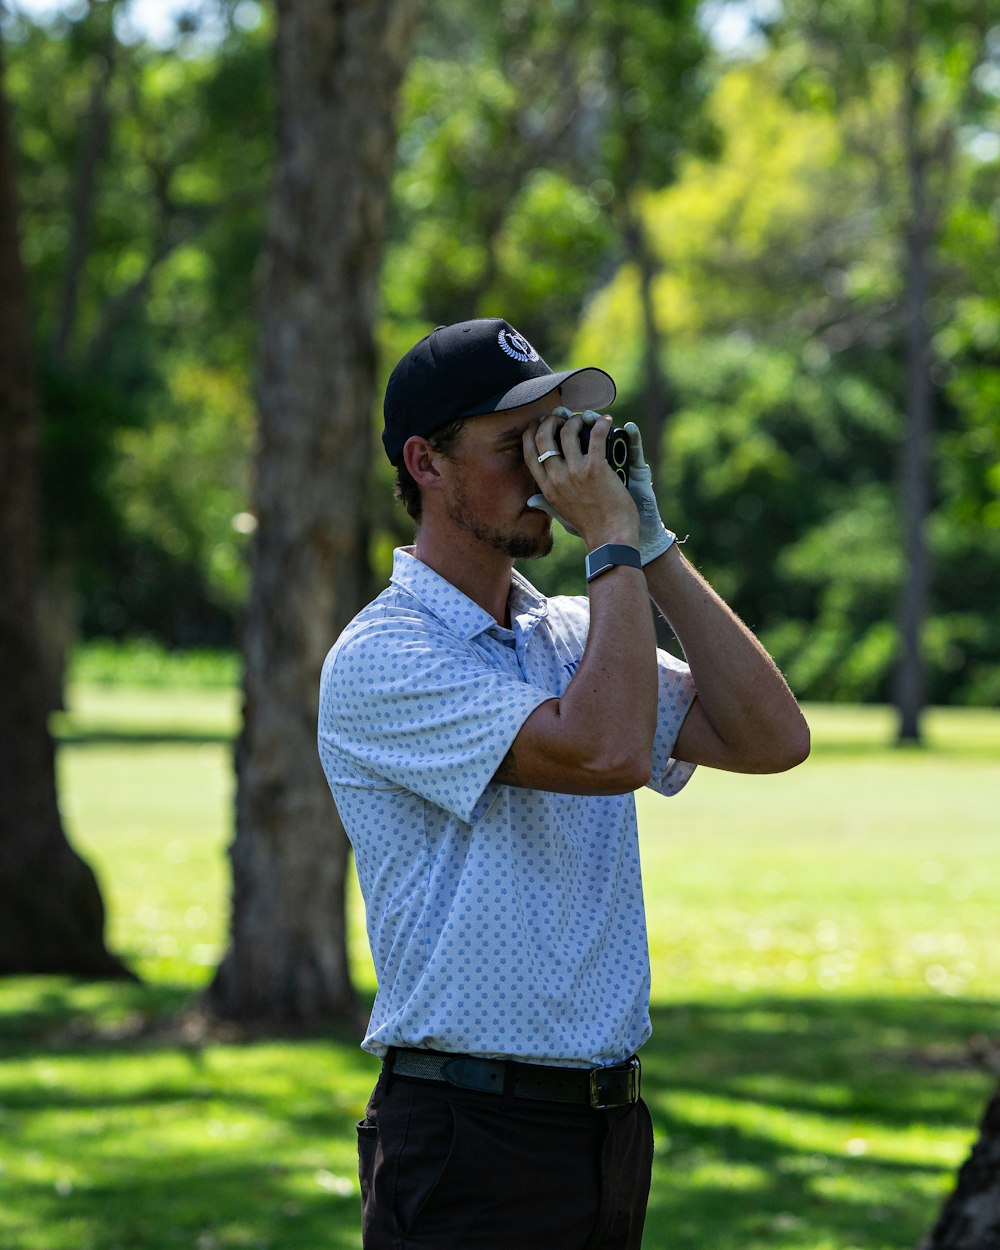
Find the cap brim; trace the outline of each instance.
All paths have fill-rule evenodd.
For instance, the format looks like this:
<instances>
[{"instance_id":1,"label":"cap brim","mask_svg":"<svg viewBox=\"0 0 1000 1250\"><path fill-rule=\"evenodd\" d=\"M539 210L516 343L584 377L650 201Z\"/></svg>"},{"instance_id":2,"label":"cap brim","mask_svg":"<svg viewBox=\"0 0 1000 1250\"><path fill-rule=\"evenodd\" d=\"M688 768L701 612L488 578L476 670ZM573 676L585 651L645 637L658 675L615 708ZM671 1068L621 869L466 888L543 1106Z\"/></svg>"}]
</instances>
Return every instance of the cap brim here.
<instances>
[{"instance_id":1,"label":"cap brim","mask_svg":"<svg viewBox=\"0 0 1000 1250\"><path fill-rule=\"evenodd\" d=\"M601 410L609 407L616 397L615 383L608 373L595 367L584 368L545 375L525 380L503 394L493 396L461 412L461 416L474 416L511 410L536 401L561 387L563 392L560 397L562 405L574 411L585 409Z\"/></svg>"}]
</instances>

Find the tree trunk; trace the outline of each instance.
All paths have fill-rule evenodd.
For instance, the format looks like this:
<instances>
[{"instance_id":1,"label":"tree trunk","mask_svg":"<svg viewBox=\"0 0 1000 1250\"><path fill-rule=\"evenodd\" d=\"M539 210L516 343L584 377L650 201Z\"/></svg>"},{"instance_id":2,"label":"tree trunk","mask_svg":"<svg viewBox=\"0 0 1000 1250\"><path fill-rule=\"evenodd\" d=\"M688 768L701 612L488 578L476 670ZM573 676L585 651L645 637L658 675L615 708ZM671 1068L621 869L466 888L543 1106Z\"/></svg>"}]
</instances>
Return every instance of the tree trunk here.
<instances>
[{"instance_id":1,"label":"tree trunk","mask_svg":"<svg viewBox=\"0 0 1000 1250\"><path fill-rule=\"evenodd\" d=\"M643 340L644 403L641 417L644 453L656 474L662 462L664 436L666 431L669 402L669 390L662 363L664 347L663 335L656 312L654 296L654 284L659 268L650 248L639 209L628 206L625 211L622 231L627 253L639 276Z\"/></svg>"},{"instance_id":2,"label":"tree trunk","mask_svg":"<svg viewBox=\"0 0 1000 1250\"><path fill-rule=\"evenodd\" d=\"M86 117L81 128L70 205L70 238L60 287L56 327L51 352L53 362L61 368L67 364L78 317L79 297L87 260L97 186L98 168L108 148L111 125L111 115L108 98L115 65L115 56L118 45L112 26L113 12L105 10L101 15L106 25Z\"/></svg>"},{"instance_id":3,"label":"tree trunk","mask_svg":"<svg viewBox=\"0 0 1000 1250\"><path fill-rule=\"evenodd\" d=\"M923 631L929 608L930 564L927 535L930 500L932 404L931 345L928 317L930 290L930 258L935 234L927 187L927 155L920 137L921 94L916 57L918 38L914 0L907 0L904 37L903 127L910 209L905 229L904 257L905 379L905 427L900 476L903 527L904 577L899 606L900 649L895 694L898 717L897 741L918 742L921 738L921 716L926 702L926 681L923 648Z\"/></svg>"},{"instance_id":4,"label":"tree trunk","mask_svg":"<svg viewBox=\"0 0 1000 1250\"><path fill-rule=\"evenodd\" d=\"M348 847L318 760L316 737L319 674L326 651L367 595L366 490L373 439L371 425L375 385L375 300L396 139L395 106L415 27L418 0L329 0L279 0L276 43L279 107L279 152L264 261L258 394L260 422L254 509L258 521L245 634L244 722L237 750L236 832L232 847L233 901L230 946L208 994L208 1007L223 1017L276 1024L348 1015L354 1007L346 954L344 894Z\"/></svg>"},{"instance_id":5,"label":"tree trunk","mask_svg":"<svg viewBox=\"0 0 1000 1250\"><path fill-rule=\"evenodd\" d=\"M947 1200L930 1235L921 1245L920 1250L1000 1250L1000 1088L998 1088L987 1107L980 1129L980 1133L969 1158L960 1170L954 1191Z\"/></svg>"},{"instance_id":6,"label":"tree trunk","mask_svg":"<svg viewBox=\"0 0 1000 1250\"><path fill-rule=\"evenodd\" d=\"M48 729L48 677L39 645L39 499L38 476L39 408L26 279L20 257L12 138L4 93L0 87L0 586L4 587L0 603L0 974L65 973L87 976L131 976L104 946L104 906L94 874L67 842L58 809L53 742Z\"/></svg>"},{"instance_id":7,"label":"tree trunk","mask_svg":"<svg viewBox=\"0 0 1000 1250\"><path fill-rule=\"evenodd\" d=\"M643 342L642 346L644 391L642 413L638 414L642 429L644 453L653 470L654 479L662 462L663 442L670 403L669 389L663 366L664 340L656 311L654 286L660 267L649 240L642 217L641 196L644 180L642 125L627 108L628 83L623 48L625 33L621 23L614 21L608 31L607 40L614 66L614 102L615 126L621 137L621 153L616 180L616 221L628 260L635 266L638 278Z\"/></svg>"}]
</instances>

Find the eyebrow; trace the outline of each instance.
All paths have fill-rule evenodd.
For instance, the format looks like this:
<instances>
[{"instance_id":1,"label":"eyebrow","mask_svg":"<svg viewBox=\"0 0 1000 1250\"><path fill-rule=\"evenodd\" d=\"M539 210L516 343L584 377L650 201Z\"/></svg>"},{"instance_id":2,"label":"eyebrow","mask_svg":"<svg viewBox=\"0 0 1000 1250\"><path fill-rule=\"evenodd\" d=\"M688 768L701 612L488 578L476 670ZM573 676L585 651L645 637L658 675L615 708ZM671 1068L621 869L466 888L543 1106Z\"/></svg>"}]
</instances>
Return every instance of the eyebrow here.
<instances>
[{"instance_id":1,"label":"eyebrow","mask_svg":"<svg viewBox=\"0 0 1000 1250\"><path fill-rule=\"evenodd\" d=\"M511 441L520 441L523 436L523 428L527 428L527 426L522 428L512 427L499 434L495 438L495 443L499 444Z\"/></svg>"}]
</instances>

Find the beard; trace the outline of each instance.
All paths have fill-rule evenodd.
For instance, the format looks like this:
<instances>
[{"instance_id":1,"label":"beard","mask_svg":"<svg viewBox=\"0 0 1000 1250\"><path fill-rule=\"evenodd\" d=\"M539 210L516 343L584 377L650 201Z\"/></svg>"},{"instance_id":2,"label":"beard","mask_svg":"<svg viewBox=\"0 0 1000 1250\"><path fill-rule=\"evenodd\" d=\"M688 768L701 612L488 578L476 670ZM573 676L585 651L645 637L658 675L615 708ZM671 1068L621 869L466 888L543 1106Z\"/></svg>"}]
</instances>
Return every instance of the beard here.
<instances>
[{"instance_id":1,"label":"beard","mask_svg":"<svg viewBox=\"0 0 1000 1250\"><path fill-rule=\"evenodd\" d=\"M463 489L459 487L447 505L447 515L452 522L491 548L513 559L529 559L542 558L551 552L553 544L550 524L542 532L534 534L515 529L489 525L476 516Z\"/></svg>"}]
</instances>

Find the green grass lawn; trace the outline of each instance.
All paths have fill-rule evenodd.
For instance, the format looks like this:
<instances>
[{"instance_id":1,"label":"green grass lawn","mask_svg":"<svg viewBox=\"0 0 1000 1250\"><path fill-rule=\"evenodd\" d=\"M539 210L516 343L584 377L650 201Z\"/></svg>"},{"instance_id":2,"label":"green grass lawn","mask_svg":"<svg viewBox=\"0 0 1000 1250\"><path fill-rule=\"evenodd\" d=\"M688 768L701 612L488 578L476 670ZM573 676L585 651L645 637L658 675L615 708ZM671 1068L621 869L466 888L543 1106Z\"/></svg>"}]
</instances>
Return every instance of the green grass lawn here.
<instances>
[{"instance_id":1,"label":"green grass lawn","mask_svg":"<svg viewBox=\"0 0 1000 1250\"><path fill-rule=\"evenodd\" d=\"M881 709L813 708L814 754L805 766L782 777L746 778L701 771L673 801L643 795L640 820L653 961L654 1037L643 1052L644 1090L657 1130L657 1156L645 1247L659 1250L912 1250L929 1224L972 1138L993 1080L973 1063L970 1039L998 1033L1000 851L996 813L1000 789L1000 713L941 711L930 717L927 750L891 750L891 718ZM230 739L239 711L231 691L122 688L92 684L74 690L73 711L59 720L61 800L69 833L99 872L109 909L111 943L145 979L142 985L87 985L53 977L0 981L0 1250L343 1249L359 1246L354 1129L376 1071L350 1031L296 1041L209 1040L162 1027L208 980L225 940L231 795ZM373 988L357 897L353 902L355 976L366 994Z\"/></svg>"}]
</instances>

